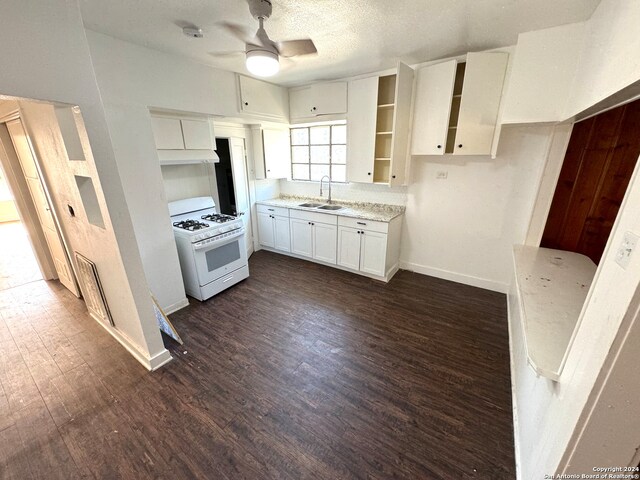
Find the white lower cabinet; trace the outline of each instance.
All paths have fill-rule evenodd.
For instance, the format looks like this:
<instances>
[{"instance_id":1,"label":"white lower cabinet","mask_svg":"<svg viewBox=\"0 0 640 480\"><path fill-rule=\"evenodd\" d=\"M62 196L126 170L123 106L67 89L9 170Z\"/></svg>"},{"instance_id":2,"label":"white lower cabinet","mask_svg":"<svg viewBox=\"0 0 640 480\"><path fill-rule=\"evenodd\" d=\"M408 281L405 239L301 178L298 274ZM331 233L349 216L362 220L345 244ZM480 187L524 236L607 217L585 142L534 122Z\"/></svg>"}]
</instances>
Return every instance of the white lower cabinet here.
<instances>
[{"instance_id":1,"label":"white lower cabinet","mask_svg":"<svg viewBox=\"0 0 640 480\"><path fill-rule=\"evenodd\" d=\"M372 277L388 281L398 269L401 226L402 222L401 215L387 222L373 221L305 210L290 209L263 205L258 205L258 231L261 245L276 250L287 252L299 257L337 266Z\"/></svg>"},{"instance_id":2,"label":"white lower cabinet","mask_svg":"<svg viewBox=\"0 0 640 480\"><path fill-rule=\"evenodd\" d=\"M385 276L387 245L387 234L371 231L360 230L351 227L341 226L338 229L338 260L337 264L344 267L378 276Z\"/></svg>"},{"instance_id":3,"label":"white lower cabinet","mask_svg":"<svg viewBox=\"0 0 640 480\"><path fill-rule=\"evenodd\" d=\"M336 242L337 227L335 223L336 217L331 215L319 214L313 213L305 215L306 212L295 212L292 216L297 214L305 218L290 218L291 242L291 252L295 254L328 263L336 264L337 247ZM332 220L335 224L325 223L317 219L319 218L328 222Z\"/></svg>"},{"instance_id":4,"label":"white lower cabinet","mask_svg":"<svg viewBox=\"0 0 640 480\"><path fill-rule=\"evenodd\" d=\"M289 222L289 214L288 209L258 205L257 208L257 219L259 243L264 246L287 252L291 251L291 240Z\"/></svg>"}]
</instances>

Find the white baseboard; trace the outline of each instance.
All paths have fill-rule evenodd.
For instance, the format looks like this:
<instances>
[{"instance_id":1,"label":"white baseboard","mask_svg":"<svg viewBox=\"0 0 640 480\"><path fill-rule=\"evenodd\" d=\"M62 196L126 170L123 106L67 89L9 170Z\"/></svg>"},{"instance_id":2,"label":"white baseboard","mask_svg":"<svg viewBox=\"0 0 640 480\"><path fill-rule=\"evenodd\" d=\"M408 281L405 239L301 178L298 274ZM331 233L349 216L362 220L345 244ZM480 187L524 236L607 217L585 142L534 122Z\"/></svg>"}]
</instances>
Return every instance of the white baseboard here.
<instances>
[{"instance_id":1,"label":"white baseboard","mask_svg":"<svg viewBox=\"0 0 640 480\"><path fill-rule=\"evenodd\" d=\"M481 288L506 294L508 291L508 284L496 281L450 271L433 267L425 266L413 263L400 261L400 268L418 273L459 283Z\"/></svg>"},{"instance_id":2,"label":"white baseboard","mask_svg":"<svg viewBox=\"0 0 640 480\"><path fill-rule=\"evenodd\" d=\"M185 298L165 308L163 308L164 314L169 315L189 305L189 301L186 296Z\"/></svg>"},{"instance_id":3,"label":"white baseboard","mask_svg":"<svg viewBox=\"0 0 640 480\"><path fill-rule=\"evenodd\" d=\"M138 346L131 342L128 337L110 325L104 323L90 313L90 316L110 334L140 363L148 370L152 371L158 368L172 360L172 357L169 351L163 348L161 351L152 357L140 350Z\"/></svg>"}]
</instances>

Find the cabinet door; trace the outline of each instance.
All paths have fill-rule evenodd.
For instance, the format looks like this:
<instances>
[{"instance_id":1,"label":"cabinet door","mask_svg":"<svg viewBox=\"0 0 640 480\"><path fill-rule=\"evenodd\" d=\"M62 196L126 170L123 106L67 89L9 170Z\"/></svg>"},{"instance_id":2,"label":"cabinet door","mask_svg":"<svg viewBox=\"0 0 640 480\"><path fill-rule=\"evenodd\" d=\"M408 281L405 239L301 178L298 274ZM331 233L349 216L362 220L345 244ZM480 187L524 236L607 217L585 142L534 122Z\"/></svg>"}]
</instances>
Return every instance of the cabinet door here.
<instances>
[{"instance_id":1,"label":"cabinet door","mask_svg":"<svg viewBox=\"0 0 640 480\"><path fill-rule=\"evenodd\" d=\"M295 254L311 258L313 257L313 236L312 234L313 228L310 222L306 220L294 219L290 219L291 239L291 252Z\"/></svg>"},{"instance_id":2,"label":"cabinet door","mask_svg":"<svg viewBox=\"0 0 640 480\"><path fill-rule=\"evenodd\" d=\"M455 140L454 155L490 155L501 97L508 58L508 53L492 52L490 53L468 53L467 58L460 109Z\"/></svg>"},{"instance_id":3,"label":"cabinet door","mask_svg":"<svg viewBox=\"0 0 640 480\"><path fill-rule=\"evenodd\" d=\"M288 129L268 129L266 128L262 130L263 149L265 168L265 177L273 179L286 178L290 176L291 155L290 140L290 133Z\"/></svg>"},{"instance_id":4,"label":"cabinet door","mask_svg":"<svg viewBox=\"0 0 640 480\"><path fill-rule=\"evenodd\" d=\"M443 155L445 151L457 62L452 60L422 68L417 73L416 89L414 107L411 148L411 155Z\"/></svg>"},{"instance_id":5,"label":"cabinet door","mask_svg":"<svg viewBox=\"0 0 640 480\"><path fill-rule=\"evenodd\" d=\"M207 120L201 120L183 119L181 122L185 149L215 150L210 124Z\"/></svg>"},{"instance_id":6,"label":"cabinet door","mask_svg":"<svg viewBox=\"0 0 640 480\"><path fill-rule=\"evenodd\" d=\"M338 228L338 241L337 264L341 266L355 270L359 270L360 266L360 246L361 240L360 231L352 228L342 226Z\"/></svg>"},{"instance_id":7,"label":"cabinet door","mask_svg":"<svg viewBox=\"0 0 640 480\"><path fill-rule=\"evenodd\" d=\"M273 223L274 221L275 243L275 247L276 249L288 252L291 250L290 225L288 217L274 216Z\"/></svg>"},{"instance_id":8,"label":"cabinet door","mask_svg":"<svg viewBox=\"0 0 640 480\"><path fill-rule=\"evenodd\" d=\"M349 82L348 89L348 109L347 150L347 174L349 182L373 183L373 172L376 137L377 101L378 89L378 77L371 77Z\"/></svg>"},{"instance_id":9,"label":"cabinet door","mask_svg":"<svg viewBox=\"0 0 640 480\"><path fill-rule=\"evenodd\" d=\"M409 140L410 128L411 106L414 78L414 70L410 67L400 62L398 65L398 72L396 78L395 107L394 112L392 146L391 151L390 177L389 182L391 186L401 185L405 184L406 168L407 160L409 153Z\"/></svg>"},{"instance_id":10,"label":"cabinet door","mask_svg":"<svg viewBox=\"0 0 640 480\"><path fill-rule=\"evenodd\" d=\"M273 219L271 215L264 213L258 213L257 216L259 243L264 246L274 248L275 244L274 228Z\"/></svg>"},{"instance_id":11,"label":"cabinet door","mask_svg":"<svg viewBox=\"0 0 640 480\"><path fill-rule=\"evenodd\" d=\"M312 112L311 87L289 91L289 102L290 116L291 120L296 119L300 119L309 117L313 115Z\"/></svg>"},{"instance_id":12,"label":"cabinet door","mask_svg":"<svg viewBox=\"0 0 640 480\"><path fill-rule=\"evenodd\" d=\"M363 231L361 235L360 270L367 273L380 276L385 276L387 234L367 231Z\"/></svg>"},{"instance_id":13,"label":"cabinet door","mask_svg":"<svg viewBox=\"0 0 640 480\"><path fill-rule=\"evenodd\" d=\"M336 264L337 250L337 226L319 223L313 223L313 235L314 239L313 244L313 258L327 263Z\"/></svg>"},{"instance_id":14,"label":"cabinet door","mask_svg":"<svg viewBox=\"0 0 640 480\"><path fill-rule=\"evenodd\" d=\"M288 97L288 93L286 89L282 87L241 75L239 76L240 94L240 108L242 112L270 117L287 118L289 112Z\"/></svg>"},{"instance_id":15,"label":"cabinet door","mask_svg":"<svg viewBox=\"0 0 640 480\"><path fill-rule=\"evenodd\" d=\"M180 120L175 118L156 117L152 115L151 120L157 150L182 150L185 148L184 143L181 124Z\"/></svg>"},{"instance_id":16,"label":"cabinet door","mask_svg":"<svg viewBox=\"0 0 640 480\"><path fill-rule=\"evenodd\" d=\"M316 84L311 87L311 115L315 115L342 114L347 113L347 82L331 82L327 83Z\"/></svg>"}]
</instances>

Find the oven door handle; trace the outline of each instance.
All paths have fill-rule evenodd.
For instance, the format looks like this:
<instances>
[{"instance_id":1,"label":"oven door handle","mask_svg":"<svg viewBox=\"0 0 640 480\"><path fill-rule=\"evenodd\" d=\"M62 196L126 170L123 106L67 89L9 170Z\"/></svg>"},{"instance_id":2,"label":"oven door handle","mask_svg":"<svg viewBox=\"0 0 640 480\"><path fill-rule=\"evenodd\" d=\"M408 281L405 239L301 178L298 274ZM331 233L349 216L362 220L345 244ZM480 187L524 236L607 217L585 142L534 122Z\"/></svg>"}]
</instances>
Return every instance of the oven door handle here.
<instances>
[{"instance_id":1,"label":"oven door handle","mask_svg":"<svg viewBox=\"0 0 640 480\"><path fill-rule=\"evenodd\" d=\"M197 251L198 250L214 248L220 246L224 245L233 241L238 238L243 236L245 232L244 228L241 228L234 231L232 235L217 239L213 241L209 241L205 240L197 242L193 244L193 249Z\"/></svg>"}]
</instances>

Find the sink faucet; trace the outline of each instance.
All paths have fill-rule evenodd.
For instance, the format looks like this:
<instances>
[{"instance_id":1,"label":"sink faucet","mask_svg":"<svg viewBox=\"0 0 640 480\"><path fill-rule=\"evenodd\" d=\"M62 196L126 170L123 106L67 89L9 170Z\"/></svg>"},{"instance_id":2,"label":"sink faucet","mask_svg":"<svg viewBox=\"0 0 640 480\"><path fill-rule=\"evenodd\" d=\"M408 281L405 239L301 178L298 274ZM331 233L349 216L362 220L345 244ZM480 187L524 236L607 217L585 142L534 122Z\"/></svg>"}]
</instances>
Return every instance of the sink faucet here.
<instances>
[{"instance_id":1,"label":"sink faucet","mask_svg":"<svg viewBox=\"0 0 640 480\"><path fill-rule=\"evenodd\" d=\"M323 194L323 182L326 177L328 180L328 199L327 203L331 205L332 200L331 199L331 180L330 176L326 175L321 178L320 185L320 196L324 195Z\"/></svg>"}]
</instances>

